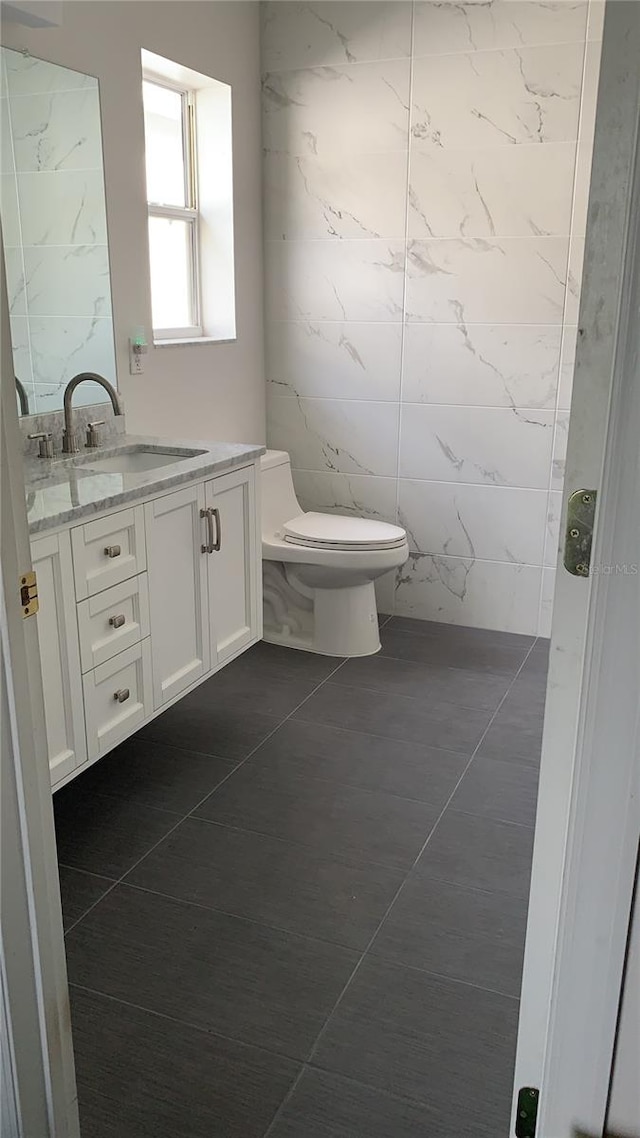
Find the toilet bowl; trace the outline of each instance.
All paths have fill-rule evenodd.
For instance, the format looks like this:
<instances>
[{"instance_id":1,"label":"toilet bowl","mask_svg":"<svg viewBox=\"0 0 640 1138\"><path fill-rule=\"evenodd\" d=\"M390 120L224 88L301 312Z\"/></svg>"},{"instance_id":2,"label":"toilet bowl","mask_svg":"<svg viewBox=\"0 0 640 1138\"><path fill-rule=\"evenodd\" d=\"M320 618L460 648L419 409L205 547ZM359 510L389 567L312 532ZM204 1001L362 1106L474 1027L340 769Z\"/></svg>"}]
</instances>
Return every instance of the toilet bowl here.
<instances>
[{"instance_id":1,"label":"toilet bowl","mask_svg":"<svg viewBox=\"0 0 640 1138\"><path fill-rule=\"evenodd\" d=\"M380 650L380 643L374 584L377 578L406 562L409 554L406 533L402 528L382 522L349 516L302 511L294 492L289 455L282 451L267 451L262 457L262 527L264 639L270 642L328 655L352 657L372 654Z\"/></svg>"}]
</instances>

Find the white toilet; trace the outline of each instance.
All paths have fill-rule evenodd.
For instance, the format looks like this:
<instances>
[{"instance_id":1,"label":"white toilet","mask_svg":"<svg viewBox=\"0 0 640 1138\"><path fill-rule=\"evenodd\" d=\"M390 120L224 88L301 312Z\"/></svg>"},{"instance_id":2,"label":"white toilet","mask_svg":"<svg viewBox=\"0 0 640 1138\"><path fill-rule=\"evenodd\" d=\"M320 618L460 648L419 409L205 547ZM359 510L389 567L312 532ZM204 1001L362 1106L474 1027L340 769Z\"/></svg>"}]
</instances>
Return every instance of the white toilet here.
<instances>
[{"instance_id":1,"label":"white toilet","mask_svg":"<svg viewBox=\"0 0 640 1138\"><path fill-rule=\"evenodd\" d=\"M262 539L264 602L264 639L270 642L329 655L353 657L372 654L381 649L374 586L375 579L407 562L409 552L406 534L402 528L387 523L341 515L310 512L304 514L294 492L289 455L282 451L267 451L262 457Z\"/></svg>"}]
</instances>

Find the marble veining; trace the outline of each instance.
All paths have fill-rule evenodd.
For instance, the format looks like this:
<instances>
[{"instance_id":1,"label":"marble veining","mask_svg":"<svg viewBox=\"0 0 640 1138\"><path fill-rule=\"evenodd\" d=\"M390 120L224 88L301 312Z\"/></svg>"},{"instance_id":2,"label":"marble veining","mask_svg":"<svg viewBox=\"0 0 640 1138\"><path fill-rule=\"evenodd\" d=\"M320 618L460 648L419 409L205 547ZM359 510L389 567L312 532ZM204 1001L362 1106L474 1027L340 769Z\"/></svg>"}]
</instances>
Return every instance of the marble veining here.
<instances>
[{"instance_id":1,"label":"marble veining","mask_svg":"<svg viewBox=\"0 0 640 1138\"><path fill-rule=\"evenodd\" d=\"M583 0L558 0L541 3L530 0L494 0L490 2L472 2L435 3L430 0L417 0L414 12L414 52L416 56L472 51L483 51L513 47L543 45L566 42L572 43L584 40L588 4Z\"/></svg>"},{"instance_id":2,"label":"marble veining","mask_svg":"<svg viewBox=\"0 0 640 1138\"><path fill-rule=\"evenodd\" d=\"M408 243L407 264L406 318L411 321L428 321L461 323L562 324L564 306L568 242L567 237L550 237L431 240L413 240Z\"/></svg>"},{"instance_id":3,"label":"marble veining","mask_svg":"<svg viewBox=\"0 0 640 1138\"><path fill-rule=\"evenodd\" d=\"M106 393L101 389L101 403L83 404L79 402L76 406L76 398L85 386L94 393L98 387L87 383L80 385L74 394L73 409L75 427L80 437L84 438L88 423L104 417L104 423L100 429L104 444L121 443L126 431L125 414L115 416L109 411L105 416L105 408L102 398ZM29 439L29 435L44 432L51 433L55 453L59 456L62 452L62 443L64 424L63 411L56 409L46 409L21 418L19 424L23 440L23 452L26 458L35 457L38 453L38 441ZM124 408L124 401L120 395L120 403Z\"/></svg>"},{"instance_id":4,"label":"marble veining","mask_svg":"<svg viewBox=\"0 0 640 1138\"><path fill-rule=\"evenodd\" d=\"M98 82L95 78L7 49L0 49L0 58L6 79L5 96L0 102L2 120L0 170L0 200L12 328L15 371L28 388L30 407L35 413L60 408L65 384L80 370L95 370L114 383L116 378L109 267ZM77 401L103 401L96 390L82 389Z\"/></svg>"},{"instance_id":5,"label":"marble veining","mask_svg":"<svg viewBox=\"0 0 640 1138\"><path fill-rule=\"evenodd\" d=\"M295 469L387 476L396 476L397 470L398 404L389 402L384 403L272 396L268 407L268 433L271 446L275 449L288 449Z\"/></svg>"},{"instance_id":6,"label":"marble veining","mask_svg":"<svg viewBox=\"0 0 640 1138\"><path fill-rule=\"evenodd\" d=\"M107 235L103 174L101 168L94 170L61 170L41 172L21 172L16 175L21 218L22 240L25 245L107 245Z\"/></svg>"},{"instance_id":7,"label":"marble veining","mask_svg":"<svg viewBox=\"0 0 640 1138\"><path fill-rule=\"evenodd\" d=\"M263 83L263 144L267 151L303 157L342 153L377 153L407 148L408 136L410 69L408 60L392 60L379 63L367 63L352 67L317 67L300 71L275 73L266 76Z\"/></svg>"},{"instance_id":8,"label":"marble veining","mask_svg":"<svg viewBox=\"0 0 640 1138\"><path fill-rule=\"evenodd\" d=\"M113 508L146 498L192 481L214 475L226 469L254 462L266 449L259 445L190 440L168 440L157 437L123 435L118 444L106 446L73 459L58 459L51 461L34 458L25 464L25 483L29 532L35 534L67 524L74 524ZM91 470L91 463L138 446L152 447L174 454L199 450L204 452L171 465L134 474L105 473Z\"/></svg>"},{"instance_id":9,"label":"marble veining","mask_svg":"<svg viewBox=\"0 0 640 1138\"><path fill-rule=\"evenodd\" d=\"M69 380L82 371L96 372L117 386L117 380L113 350L113 331L111 319L102 317L66 317L52 318L32 316L28 320L29 338L38 411L61 409L64 390ZM74 406L104 402L104 390L86 381L74 392Z\"/></svg>"},{"instance_id":10,"label":"marble veining","mask_svg":"<svg viewBox=\"0 0 640 1138\"><path fill-rule=\"evenodd\" d=\"M409 56L411 45L412 4L406 0L397 0L393 3L382 3L377 0L344 0L340 3L324 0L312 3L299 3L293 0L285 5L269 2L261 4L263 61L269 71L309 67L321 64L359 63Z\"/></svg>"},{"instance_id":11,"label":"marble veining","mask_svg":"<svg viewBox=\"0 0 640 1138\"><path fill-rule=\"evenodd\" d=\"M441 324L429 325L413 323L405 327L403 370L403 401L410 403L510 407L514 410L528 408L554 408L556 400L562 332L561 326L484 324Z\"/></svg>"},{"instance_id":12,"label":"marble veining","mask_svg":"<svg viewBox=\"0 0 640 1138\"><path fill-rule=\"evenodd\" d=\"M423 148L490 146L575 141L577 133L584 45L576 43L422 58L414 62L412 140Z\"/></svg>"},{"instance_id":13,"label":"marble veining","mask_svg":"<svg viewBox=\"0 0 640 1138\"><path fill-rule=\"evenodd\" d=\"M449 150L441 148L425 151L415 147L412 153L409 192L409 236L418 238L449 237L506 237L564 235L569 229L576 148L573 142L533 146L500 147L484 150Z\"/></svg>"},{"instance_id":14,"label":"marble veining","mask_svg":"<svg viewBox=\"0 0 640 1138\"><path fill-rule=\"evenodd\" d=\"M273 320L307 319L313 321L398 321L403 315L405 243L399 240L321 241L296 240L289 242L267 242L266 257L272 284L267 293L267 317Z\"/></svg>"},{"instance_id":15,"label":"marble veining","mask_svg":"<svg viewBox=\"0 0 640 1138\"><path fill-rule=\"evenodd\" d=\"M542 560L545 523L547 519L547 492L543 490L504 487L498 491L491 485L464 485L439 482L414 481L402 479L399 491L399 520L408 533L410 546L414 552L524 564L539 565Z\"/></svg>"},{"instance_id":16,"label":"marble veining","mask_svg":"<svg viewBox=\"0 0 640 1138\"><path fill-rule=\"evenodd\" d=\"M438 556L410 554L409 562L400 570L395 593L395 611L398 615L424 617L426 611L432 619L500 630L534 633L538 626L542 567Z\"/></svg>"},{"instance_id":17,"label":"marble veining","mask_svg":"<svg viewBox=\"0 0 640 1138\"><path fill-rule=\"evenodd\" d=\"M410 14L407 4L384 0L335 3L274 0L262 6L264 162L267 302L266 343L269 444L290 451L295 485L304 507L383 518L405 525L413 551L410 563L379 593L386 612L529 633L548 633L575 347L600 49L602 4L594 0L416 1Z\"/></svg>"},{"instance_id":18,"label":"marble veining","mask_svg":"<svg viewBox=\"0 0 640 1138\"><path fill-rule=\"evenodd\" d=\"M268 322L266 329L267 351L267 380L270 394L384 401L399 401L403 330L401 323L328 322L299 320L291 322Z\"/></svg>"},{"instance_id":19,"label":"marble veining","mask_svg":"<svg viewBox=\"0 0 640 1138\"><path fill-rule=\"evenodd\" d=\"M511 486L532 489L547 489L554 429L554 413L549 410L514 411L510 409L404 405L402 411L402 447L400 465L400 477L449 482L479 483L498 487Z\"/></svg>"},{"instance_id":20,"label":"marble veining","mask_svg":"<svg viewBox=\"0 0 640 1138\"><path fill-rule=\"evenodd\" d=\"M11 124L17 171L42 171L99 169L102 164L99 98L97 86L89 89L29 95L9 99Z\"/></svg>"},{"instance_id":21,"label":"marble veining","mask_svg":"<svg viewBox=\"0 0 640 1138\"><path fill-rule=\"evenodd\" d=\"M543 564L547 567L555 569L559 552L561 524L563 505L563 494L558 490L549 492L548 498L547 519L547 527L545 537L544 555Z\"/></svg>"},{"instance_id":22,"label":"marble veining","mask_svg":"<svg viewBox=\"0 0 640 1138\"><path fill-rule=\"evenodd\" d=\"M406 214L405 188L408 156L406 149L389 153L353 154L318 157L292 157L278 153L266 153L264 160L265 188L265 231L268 238L365 238L404 237Z\"/></svg>"},{"instance_id":23,"label":"marble veining","mask_svg":"<svg viewBox=\"0 0 640 1138\"><path fill-rule=\"evenodd\" d=\"M396 482L394 478L341 473L333 471L327 472L296 470L294 477L295 490L303 509L365 517L394 524L396 520Z\"/></svg>"}]
</instances>

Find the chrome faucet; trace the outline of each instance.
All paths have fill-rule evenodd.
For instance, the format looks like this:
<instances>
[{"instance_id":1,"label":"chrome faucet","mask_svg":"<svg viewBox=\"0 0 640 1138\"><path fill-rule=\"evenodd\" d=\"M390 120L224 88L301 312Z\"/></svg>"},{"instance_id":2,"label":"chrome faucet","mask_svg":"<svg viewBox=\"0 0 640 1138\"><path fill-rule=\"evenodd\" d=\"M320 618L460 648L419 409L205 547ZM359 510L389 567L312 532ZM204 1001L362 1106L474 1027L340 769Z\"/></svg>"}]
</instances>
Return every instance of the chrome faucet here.
<instances>
[{"instance_id":1,"label":"chrome faucet","mask_svg":"<svg viewBox=\"0 0 640 1138\"><path fill-rule=\"evenodd\" d=\"M16 389L20 406L20 411L23 416L28 416L30 412L28 397L25 387L17 376L14 376Z\"/></svg>"},{"instance_id":2,"label":"chrome faucet","mask_svg":"<svg viewBox=\"0 0 640 1138\"><path fill-rule=\"evenodd\" d=\"M72 378L67 385L64 394L63 402L64 412L63 453L70 454L78 453L79 449L76 438L76 433L73 426L72 397L77 386L84 381L98 383L108 394L112 404L114 415L118 416L123 414L123 409L117 392L110 382L98 374L90 372L83 372Z\"/></svg>"}]
</instances>

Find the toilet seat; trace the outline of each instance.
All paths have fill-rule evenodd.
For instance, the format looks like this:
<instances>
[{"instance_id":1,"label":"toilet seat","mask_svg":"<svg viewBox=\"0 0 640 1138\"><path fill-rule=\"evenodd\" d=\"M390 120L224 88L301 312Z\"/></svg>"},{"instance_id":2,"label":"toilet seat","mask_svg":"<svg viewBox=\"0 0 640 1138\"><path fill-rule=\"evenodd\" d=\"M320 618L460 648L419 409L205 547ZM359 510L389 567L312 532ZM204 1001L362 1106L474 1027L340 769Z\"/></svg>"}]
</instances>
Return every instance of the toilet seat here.
<instances>
[{"instance_id":1,"label":"toilet seat","mask_svg":"<svg viewBox=\"0 0 640 1138\"><path fill-rule=\"evenodd\" d=\"M328 549L370 551L399 548L407 541L405 531L399 527L383 522L344 515L309 512L293 518L282 526L284 541L293 545Z\"/></svg>"}]
</instances>

